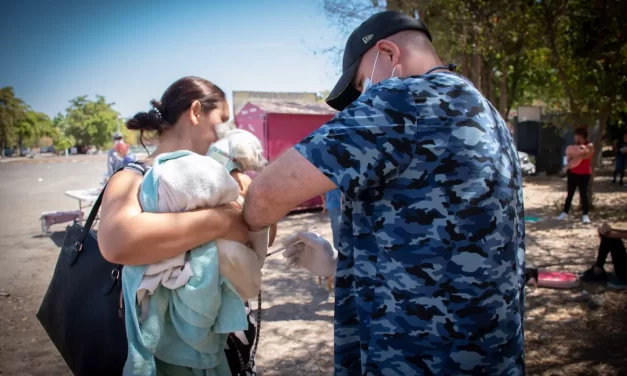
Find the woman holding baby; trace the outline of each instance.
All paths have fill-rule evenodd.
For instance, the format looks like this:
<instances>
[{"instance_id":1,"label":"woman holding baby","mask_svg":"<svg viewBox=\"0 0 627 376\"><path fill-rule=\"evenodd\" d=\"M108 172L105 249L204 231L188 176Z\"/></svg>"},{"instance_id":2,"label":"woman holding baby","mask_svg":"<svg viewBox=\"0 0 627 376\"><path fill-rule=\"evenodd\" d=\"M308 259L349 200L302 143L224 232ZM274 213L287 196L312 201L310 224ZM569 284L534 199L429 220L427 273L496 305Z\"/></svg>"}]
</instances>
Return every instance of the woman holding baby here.
<instances>
[{"instance_id":1,"label":"woman holding baby","mask_svg":"<svg viewBox=\"0 0 627 376\"><path fill-rule=\"evenodd\" d=\"M563 220L567 218L571 205L572 200L576 190L579 190L580 201L582 208L582 222L589 225L590 221L588 214L589 212L589 203L588 188L590 180L592 174L591 161L594 154L594 145L588 141L588 133L586 128L579 128L574 131L575 145L568 146L566 150L567 162L567 195L562 214L558 216L557 220Z\"/></svg>"},{"instance_id":2,"label":"woman holding baby","mask_svg":"<svg viewBox=\"0 0 627 376\"><path fill-rule=\"evenodd\" d=\"M98 240L102 254L110 262L126 265L147 265L163 261L220 238L246 244L248 240L249 230L242 218L239 205L234 202L217 207L176 213L152 213L143 211L138 192L143 178L135 169L125 169L114 175L109 182L104 195L98 234ZM151 101L153 108L147 112L140 112L128 121L127 128L143 132L154 132L158 137L158 145L155 151L141 163L146 169L150 169L155 158L162 154L185 150L204 156L211 145L217 140L216 126L229 120L229 108L223 91L207 80L196 77L185 77L170 85L159 101ZM248 329L229 335L225 352L232 375L255 375L254 359L249 363L255 338L255 320L247 304ZM244 193L250 182L245 175L231 173Z\"/></svg>"}]
</instances>

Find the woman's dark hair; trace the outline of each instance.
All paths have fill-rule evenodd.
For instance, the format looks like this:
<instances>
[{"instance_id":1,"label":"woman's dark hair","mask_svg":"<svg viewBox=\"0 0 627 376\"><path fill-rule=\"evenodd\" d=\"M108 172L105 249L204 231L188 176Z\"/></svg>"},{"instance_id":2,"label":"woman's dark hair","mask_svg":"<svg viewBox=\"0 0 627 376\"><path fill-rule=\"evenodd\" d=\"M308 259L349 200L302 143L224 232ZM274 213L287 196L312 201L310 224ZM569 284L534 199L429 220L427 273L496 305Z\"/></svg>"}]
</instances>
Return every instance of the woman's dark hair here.
<instances>
[{"instance_id":1,"label":"woman's dark hair","mask_svg":"<svg viewBox=\"0 0 627 376\"><path fill-rule=\"evenodd\" d=\"M168 87L162 96L160 101L155 100L151 100L152 109L147 112L139 112L132 119L128 120L126 125L128 129L141 131L142 137L140 140L143 146L143 131L154 131L160 135L166 130L174 126L181 115L191 106L194 101L199 101L204 112L210 112L216 108L219 103L225 100L225 93L218 87L208 80L199 77L187 76L178 80Z\"/></svg>"},{"instance_id":2,"label":"woman's dark hair","mask_svg":"<svg viewBox=\"0 0 627 376\"><path fill-rule=\"evenodd\" d=\"M586 141L588 138L588 133L587 128L583 127L579 127L581 128L577 128L574 132L575 136L576 135L582 136Z\"/></svg>"}]
</instances>

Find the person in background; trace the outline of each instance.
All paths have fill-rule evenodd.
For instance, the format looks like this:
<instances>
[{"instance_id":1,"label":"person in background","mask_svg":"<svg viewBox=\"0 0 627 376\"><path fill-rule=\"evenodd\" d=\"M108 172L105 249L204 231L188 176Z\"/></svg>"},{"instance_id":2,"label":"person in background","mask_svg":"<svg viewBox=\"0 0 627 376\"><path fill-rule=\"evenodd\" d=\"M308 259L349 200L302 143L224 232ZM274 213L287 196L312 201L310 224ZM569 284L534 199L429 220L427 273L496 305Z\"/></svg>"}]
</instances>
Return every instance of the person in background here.
<instances>
[{"instance_id":1,"label":"person in background","mask_svg":"<svg viewBox=\"0 0 627 376\"><path fill-rule=\"evenodd\" d=\"M339 189L335 189L328 192L324 195L322 195L323 205L323 212L326 212L328 214L330 221L333 239L333 245L336 249L339 248L339 237L341 222L342 215L341 208L341 192Z\"/></svg>"},{"instance_id":2,"label":"person in background","mask_svg":"<svg viewBox=\"0 0 627 376\"><path fill-rule=\"evenodd\" d=\"M284 240L286 262L322 277L335 276L334 353L335 375L524 375L524 262L525 256L522 175L518 154L507 125L493 105L467 79L451 72L453 65L443 65L431 42L431 35L422 22L397 11L375 13L352 32L344 50L342 75L326 102L340 113L291 148L252 180L242 214L252 231L273 224L300 203L338 188L343 192L342 219L338 251L322 238L298 233Z\"/></svg>"},{"instance_id":3,"label":"person in background","mask_svg":"<svg viewBox=\"0 0 627 376\"><path fill-rule=\"evenodd\" d=\"M127 144L123 142L119 142L114 148L117 155L122 159L121 161L121 165L115 167L118 167L114 170L116 170L129 164L136 161L135 157L129 152L130 149L128 144Z\"/></svg>"},{"instance_id":4,"label":"person in background","mask_svg":"<svg viewBox=\"0 0 627 376\"><path fill-rule=\"evenodd\" d=\"M616 154L615 167L615 171L614 169L612 184L617 184L617 177L620 176L619 185L624 186L624 176L625 168L627 164L627 131L622 136L622 137L615 141L613 145Z\"/></svg>"},{"instance_id":5,"label":"person in background","mask_svg":"<svg viewBox=\"0 0 627 376\"><path fill-rule=\"evenodd\" d=\"M607 283L608 288L623 289L627 289L627 252L624 244L622 240L627 239L627 230L622 230L614 229L606 223L605 223L598 228L600 240L596 263L590 269L586 270L580 280L586 282L594 282ZM608 276L604 268L604 265L609 254L611 254L614 268L614 274Z\"/></svg>"},{"instance_id":6,"label":"person in background","mask_svg":"<svg viewBox=\"0 0 627 376\"><path fill-rule=\"evenodd\" d=\"M592 172L591 161L594 154L594 145L588 141L588 133L586 129L582 127L575 130L575 147L569 147L573 152L567 152L569 160L568 164L569 168L567 172L567 195L563 211L556 219L563 220L567 218L575 192L579 190L581 204L583 213L582 217L582 221L585 225L590 223L589 212L589 205L588 188Z\"/></svg>"},{"instance_id":7,"label":"person in background","mask_svg":"<svg viewBox=\"0 0 627 376\"><path fill-rule=\"evenodd\" d=\"M107 171L105 175L105 184L117 170L121 164L121 158L117 154L115 150L116 145L123 142L123 135L119 132L115 132L113 135L113 147L108 151L107 156Z\"/></svg>"}]
</instances>

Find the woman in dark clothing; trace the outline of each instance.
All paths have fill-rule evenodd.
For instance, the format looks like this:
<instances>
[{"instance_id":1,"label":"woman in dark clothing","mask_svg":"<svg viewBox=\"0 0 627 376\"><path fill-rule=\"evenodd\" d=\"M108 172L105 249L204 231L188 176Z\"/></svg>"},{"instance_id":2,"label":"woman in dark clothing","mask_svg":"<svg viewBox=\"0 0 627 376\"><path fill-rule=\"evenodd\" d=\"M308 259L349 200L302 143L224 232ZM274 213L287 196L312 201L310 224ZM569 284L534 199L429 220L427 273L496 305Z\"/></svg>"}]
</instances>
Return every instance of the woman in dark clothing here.
<instances>
[{"instance_id":1,"label":"woman in dark clothing","mask_svg":"<svg viewBox=\"0 0 627 376\"><path fill-rule=\"evenodd\" d=\"M557 219L562 220L566 219L576 190L579 190L580 200L583 213L582 222L586 224L591 223L588 215L589 209L588 187L592 173L591 162L594 151L594 145L588 142L588 131L584 128L578 128L575 132L575 147L568 147L572 152L567 151L567 155L569 160L568 164L567 181L567 195L563 211Z\"/></svg>"},{"instance_id":2,"label":"woman in dark clothing","mask_svg":"<svg viewBox=\"0 0 627 376\"><path fill-rule=\"evenodd\" d=\"M614 142L614 148L616 153L615 158L615 168L613 176L612 184L615 184L618 176L620 176L619 185L624 186L624 176L625 168L627 164L627 133L624 133L623 136Z\"/></svg>"}]
</instances>

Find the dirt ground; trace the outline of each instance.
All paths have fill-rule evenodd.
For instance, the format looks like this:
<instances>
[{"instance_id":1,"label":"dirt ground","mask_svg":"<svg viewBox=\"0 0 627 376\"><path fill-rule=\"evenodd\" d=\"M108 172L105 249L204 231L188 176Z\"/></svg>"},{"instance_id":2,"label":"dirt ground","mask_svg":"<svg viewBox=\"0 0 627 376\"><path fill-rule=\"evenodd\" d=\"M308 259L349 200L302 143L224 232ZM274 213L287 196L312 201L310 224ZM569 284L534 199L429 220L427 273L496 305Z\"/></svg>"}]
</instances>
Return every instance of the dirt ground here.
<instances>
[{"instance_id":1,"label":"dirt ground","mask_svg":"<svg viewBox=\"0 0 627 376\"><path fill-rule=\"evenodd\" d=\"M93 187L99 183L105 162L99 157L71 157L57 159L0 164L0 306L0 375L38 375L53 376L70 374L56 350L34 317L52 273L64 235L64 225L56 225L51 236L40 237L39 214L45 210L77 209L77 203L63 194L67 190ZM603 304L598 310L589 308L581 289L569 290L528 289L525 328L528 373L532 375L625 375L627 371L627 293L597 292ZM278 254L267 261L264 274L262 326L257 365L263 375L332 375L333 333L333 294L305 272L287 269ZM527 260L552 270L583 271L592 264L598 244L595 228L604 220L627 229L627 189L609 186L609 178L602 176L597 179L595 209L591 214L593 225L583 225L576 218L563 222L553 220L565 196L565 179L536 177L527 179L524 189L527 216L538 216L543 221L527 224ZM299 229L316 231L330 238L330 230L327 218L322 213L306 213L291 216L282 221L279 228L278 240Z\"/></svg>"}]
</instances>

